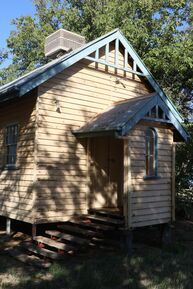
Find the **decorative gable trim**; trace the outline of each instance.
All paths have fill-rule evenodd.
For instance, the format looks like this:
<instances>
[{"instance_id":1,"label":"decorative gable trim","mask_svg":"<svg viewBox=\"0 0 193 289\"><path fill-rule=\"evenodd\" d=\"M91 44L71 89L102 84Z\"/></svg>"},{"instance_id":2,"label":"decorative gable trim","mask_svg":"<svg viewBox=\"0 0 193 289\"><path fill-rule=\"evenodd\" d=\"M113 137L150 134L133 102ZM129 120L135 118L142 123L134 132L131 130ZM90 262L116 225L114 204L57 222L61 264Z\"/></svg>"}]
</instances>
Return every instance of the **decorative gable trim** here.
<instances>
[{"instance_id":1,"label":"decorative gable trim","mask_svg":"<svg viewBox=\"0 0 193 289\"><path fill-rule=\"evenodd\" d=\"M89 59L89 55L96 51L95 60L102 62L98 59L98 53L99 49L105 46L106 48L106 54L110 43L115 40L115 56L118 54L119 42L123 45L125 49L125 64L123 70L136 74L140 76L146 77L149 82L154 89L160 96L173 113L177 119L182 123L183 119L169 98L165 94L143 62L139 56L131 45L127 40L123 34L118 29L115 30L95 40L90 42L84 46L75 51L68 55L62 60L58 63L56 63L53 67L49 67L46 71L21 86L20 91L20 96L31 90L67 68L84 58ZM127 67L127 55L129 54L133 60L133 68L132 70ZM110 65L107 57L103 64ZM116 61L115 62L114 67L120 69L121 69ZM137 66L141 71L141 72L137 71ZM90 60L93 61L92 57Z\"/></svg>"},{"instance_id":2,"label":"decorative gable trim","mask_svg":"<svg viewBox=\"0 0 193 289\"><path fill-rule=\"evenodd\" d=\"M158 97L156 94L154 97L150 98L150 100L146 103L143 106L140 110L136 111L135 115L125 123L126 124L122 127L121 136L125 136L147 113L158 103Z\"/></svg>"},{"instance_id":3,"label":"decorative gable trim","mask_svg":"<svg viewBox=\"0 0 193 289\"><path fill-rule=\"evenodd\" d=\"M120 30L119 33L119 39L121 42L125 47L140 69L147 79L152 86L155 90L160 96L166 104L174 114L177 119L181 122L183 121L183 119L172 102L166 95L153 76L146 66L142 60L131 45L124 36Z\"/></svg>"},{"instance_id":4,"label":"decorative gable trim","mask_svg":"<svg viewBox=\"0 0 193 289\"><path fill-rule=\"evenodd\" d=\"M165 113L168 118L179 133L185 141L187 141L189 137L189 135L187 131L185 129L181 124L177 118L175 117L173 113L166 104L160 97L158 100L158 104Z\"/></svg>"},{"instance_id":5,"label":"decorative gable trim","mask_svg":"<svg viewBox=\"0 0 193 289\"><path fill-rule=\"evenodd\" d=\"M84 58L90 61L101 64L105 66L106 67L110 67L127 72L132 73L130 74L137 75L143 77L146 75L139 71L138 67L133 58L133 64L131 69L128 64L128 58L130 55L128 51L123 45L119 39L119 35L115 40L116 41L109 42L104 46L99 48L94 52L94 56L89 55ZM109 62L110 44L114 42L115 49L114 54L114 63ZM123 52L124 63L122 63L122 67L119 63L119 60L120 44L124 47L124 54ZM100 59L100 49L104 47L105 52L104 59Z\"/></svg>"},{"instance_id":6,"label":"decorative gable trim","mask_svg":"<svg viewBox=\"0 0 193 289\"><path fill-rule=\"evenodd\" d=\"M177 119L169 108L160 96L161 95L157 95L147 103L144 106L140 111L137 111L135 116L130 120L128 122L122 130L122 134L123 136L128 133L129 130L142 119L144 119L144 117L153 107L157 105L158 106L162 109L166 116L167 116L168 120L164 120L164 118L161 122L158 118L157 121L159 122L172 124L179 133L184 141L187 141L189 137L189 134L181 124L178 119ZM151 119L146 119L149 120Z\"/></svg>"},{"instance_id":7,"label":"decorative gable trim","mask_svg":"<svg viewBox=\"0 0 193 289\"><path fill-rule=\"evenodd\" d=\"M3 101L10 99L8 98L20 97L24 95L28 92L35 88L77 62L82 59L86 58L88 59L89 55L95 52L95 61L99 61L98 53L99 49L105 46L106 52L106 57L105 62L109 66L108 58L107 53L108 55L109 43L115 40L115 61L114 66L119 69L118 60L118 56L117 58L120 42L124 49L124 58L125 58L123 70L133 73L146 78L154 89L159 95L165 105L168 109L169 113L171 119L175 120L176 127L180 129L181 133L183 130L182 126L178 124L183 121L182 117L180 115L174 105L170 100L165 94L143 62L139 56L121 32L117 28L109 33L92 41L76 50L63 57L52 62L40 68L35 70L19 79L14 81L7 85L3 86L0 90L0 102ZM133 60L133 68L131 69L127 67L128 61L128 54Z\"/></svg>"},{"instance_id":8,"label":"decorative gable trim","mask_svg":"<svg viewBox=\"0 0 193 289\"><path fill-rule=\"evenodd\" d=\"M77 131L74 131L75 136L79 138L91 137L104 136L108 136L110 135L116 138L124 138L135 125L146 116L149 111L156 106L159 106L167 117L167 119L161 121L163 123L167 123L172 125L177 131L180 135L183 140L187 141L188 137L188 134L184 128L179 122L158 94L154 94L150 96L137 97L123 102L114 103L114 105L108 108L102 113L97 116ZM154 118L153 121L160 121L159 119ZM151 120L147 118L146 121Z\"/></svg>"}]
</instances>

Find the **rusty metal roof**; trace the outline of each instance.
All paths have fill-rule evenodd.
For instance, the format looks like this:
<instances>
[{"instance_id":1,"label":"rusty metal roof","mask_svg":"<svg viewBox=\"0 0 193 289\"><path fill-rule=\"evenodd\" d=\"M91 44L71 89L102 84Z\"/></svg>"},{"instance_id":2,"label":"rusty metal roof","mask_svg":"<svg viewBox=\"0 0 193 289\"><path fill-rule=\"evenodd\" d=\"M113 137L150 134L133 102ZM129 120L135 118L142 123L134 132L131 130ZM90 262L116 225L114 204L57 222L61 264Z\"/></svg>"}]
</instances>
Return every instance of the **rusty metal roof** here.
<instances>
[{"instance_id":1,"label":"rusty metal roof","mask_svg":"<svg viewBox=\"0 0 193 289\"><path fill-rule=\"evenodd\" d=\"M179 134L181 139L186 140L188 136L187 133L183 127L173 116L171 112L158 94L152 93L153 94L144 95L126 100L125 101L117 102L108 107L105 111L95 117L85 125L78 130L73 133L79 138L91 137L100 136L106 136L110 135L116 137L122 137L127 135L128 131L134 127L154 106L158 105L164 112L168 119L169 120L163 120L173 125Z\"/></svg>"},{"instance_id":2,"label":"rusty metal roof","mask_svg":"<svg viewBox=\"0 0 193 289\"><path fill-rule=\"evenodd\" d=\"M78 130L73 133L79 137L84 137L87 135L92 134L93 136L103 132L105 134L117 133L122 135L124 128L129 122L135 118L134 122L140 120L149 110L154 105L157 100L157 94L151 94L149 95L132 98L128 100L117 102L108 107L103 113L99 114L95 117L89 122Z\"/></svg>"}]
</instances>

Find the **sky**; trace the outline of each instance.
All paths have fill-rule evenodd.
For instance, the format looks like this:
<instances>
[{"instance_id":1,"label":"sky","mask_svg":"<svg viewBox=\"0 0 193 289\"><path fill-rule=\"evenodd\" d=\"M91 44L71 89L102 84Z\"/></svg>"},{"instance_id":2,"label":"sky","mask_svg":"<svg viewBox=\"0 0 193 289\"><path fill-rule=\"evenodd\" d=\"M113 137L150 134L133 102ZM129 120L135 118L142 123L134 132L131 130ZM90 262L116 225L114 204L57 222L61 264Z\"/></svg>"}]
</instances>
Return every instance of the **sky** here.
<instances>
[{"instance_id":1,"label":"sky","mask_svg":"<svg viewBox=\"0 0 193 289\"><path fill-rule=\"evenodd\" d=\"M11 20L18 17L23 16L29 15L33 15L34 11L34 6L32 2L32 0L0 0L1 1L0 18L0 48L6 48L6 39L9 37L10 31L14 29L14 26L10 24Z\"/></svg>"}]
</instances>

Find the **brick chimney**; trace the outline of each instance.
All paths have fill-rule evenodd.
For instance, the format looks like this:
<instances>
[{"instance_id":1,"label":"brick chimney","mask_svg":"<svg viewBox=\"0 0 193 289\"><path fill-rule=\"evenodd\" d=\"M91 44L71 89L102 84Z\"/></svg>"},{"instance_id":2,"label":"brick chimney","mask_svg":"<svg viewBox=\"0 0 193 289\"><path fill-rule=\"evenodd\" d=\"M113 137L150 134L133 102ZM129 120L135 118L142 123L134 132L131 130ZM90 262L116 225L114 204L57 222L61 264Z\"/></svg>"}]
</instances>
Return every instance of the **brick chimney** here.
<instances>
[{"instance_id":1,"label":"brick chimney","mask_svg":"<svg viewBox=\"0 0 193 289\"><path fill-rule=\"evenodd\" d=\"M84 45L85 43L85 37L84 37L73 32L68 31L64 29L60 29L48 36L45 41L45 56L53 59L58 57Z\"/></svg>"}]
</instances>

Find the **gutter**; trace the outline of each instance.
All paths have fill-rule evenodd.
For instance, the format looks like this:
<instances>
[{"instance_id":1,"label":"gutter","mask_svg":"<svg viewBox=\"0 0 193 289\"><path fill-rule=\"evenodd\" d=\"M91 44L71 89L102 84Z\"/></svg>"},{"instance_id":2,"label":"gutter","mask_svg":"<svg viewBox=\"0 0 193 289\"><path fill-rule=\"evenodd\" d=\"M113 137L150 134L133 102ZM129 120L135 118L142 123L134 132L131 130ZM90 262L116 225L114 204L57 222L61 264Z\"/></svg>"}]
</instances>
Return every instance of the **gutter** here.
<instances>
[{"instance_id":1,"label":"gutter","mask_svg":"<svg viewBox=\"0 0 193 289\"><path fill-rule=\"evenodd\" d=\"M14 87L11 87L7 89L6 89L2 92L0 92L0 103L20 96L20 89L16 86L12 86Z\"/></svg>"}]
</instances>

